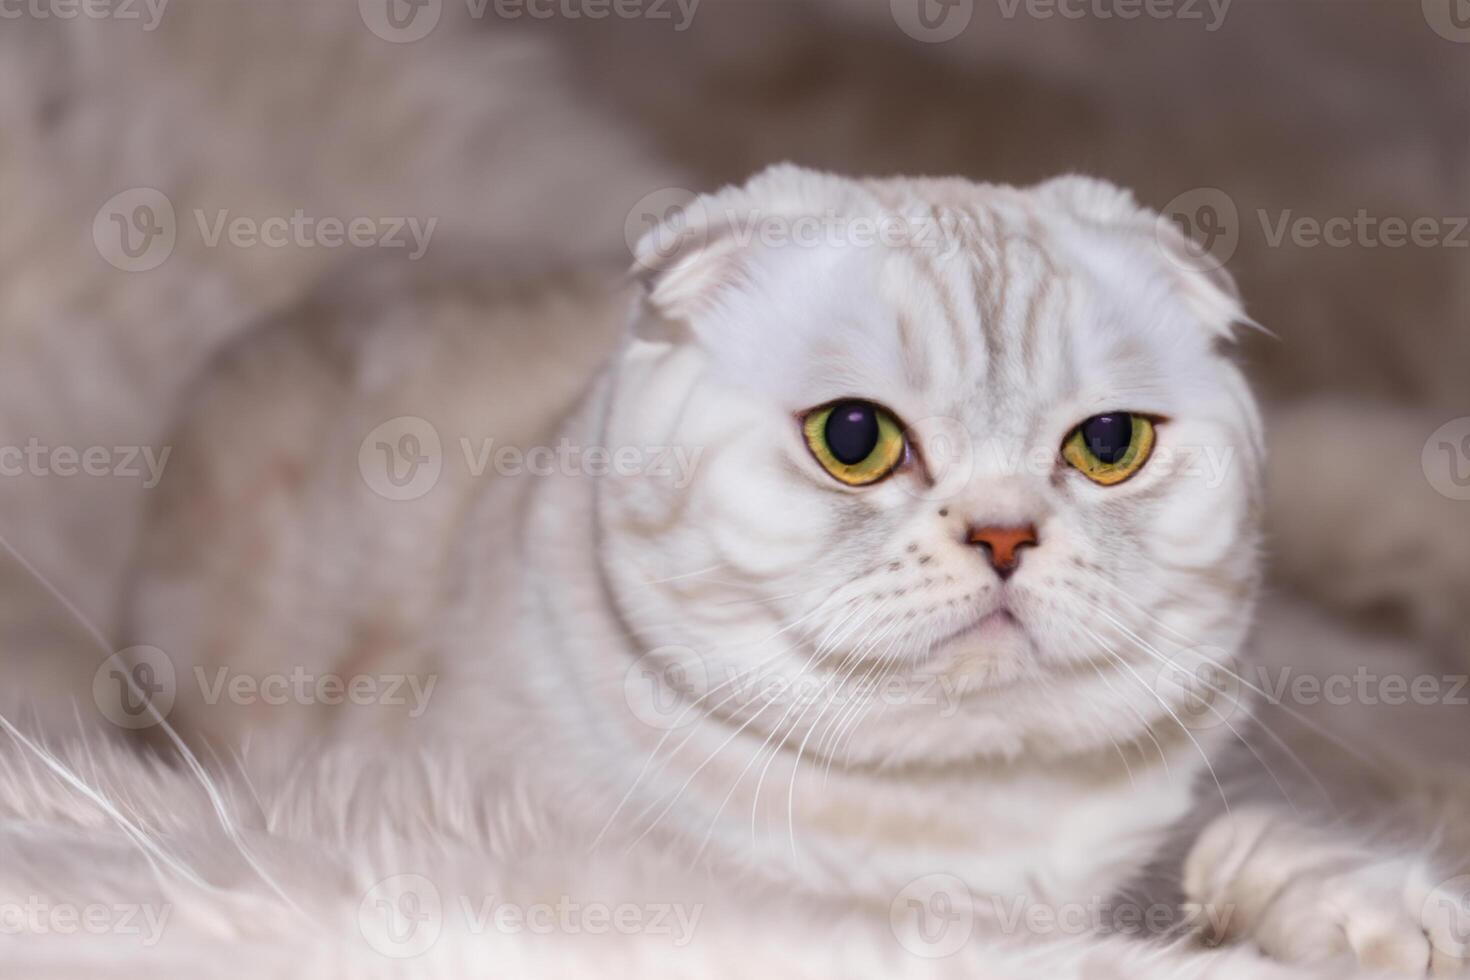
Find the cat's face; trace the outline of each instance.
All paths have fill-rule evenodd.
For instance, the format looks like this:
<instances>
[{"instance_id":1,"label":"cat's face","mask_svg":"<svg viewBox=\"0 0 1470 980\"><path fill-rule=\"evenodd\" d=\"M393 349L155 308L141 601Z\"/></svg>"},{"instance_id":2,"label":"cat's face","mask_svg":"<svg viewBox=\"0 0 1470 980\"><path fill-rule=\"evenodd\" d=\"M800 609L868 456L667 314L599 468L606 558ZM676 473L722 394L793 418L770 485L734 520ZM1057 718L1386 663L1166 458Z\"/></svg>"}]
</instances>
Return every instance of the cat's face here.
<instances>
[{"instance_id":1,"label":"cat's face","mask_svg":"<svg viewBox=\"0 0 1470 980\"><path fill-rule=\"evenodd\" d=\"M1172 262L1150 216L1112 187L1071 179L1024 191L947 181L854 182L784 168L705 202L697 242L658 263L635 340L620 363L605 434L612 446L680 446L699 457L688 479L609 480L599 493L605 575L640 646L682 666L675 675L699 707L739 727L859 761L946 760L976 755L1081 751L1171 725L1171 714L1197 708L1198 688L1161 675L1168 657L1186 668L1232 656L1246 629L1255 582L1259 427L1247 386L1219 348L1238 309L1224 284ZM882 215L911 229L935 221L937 231L877 241L855 229ZM822 217L828 230L799 242L771 237L803 214Z\"/></svg>"}]
</instances>

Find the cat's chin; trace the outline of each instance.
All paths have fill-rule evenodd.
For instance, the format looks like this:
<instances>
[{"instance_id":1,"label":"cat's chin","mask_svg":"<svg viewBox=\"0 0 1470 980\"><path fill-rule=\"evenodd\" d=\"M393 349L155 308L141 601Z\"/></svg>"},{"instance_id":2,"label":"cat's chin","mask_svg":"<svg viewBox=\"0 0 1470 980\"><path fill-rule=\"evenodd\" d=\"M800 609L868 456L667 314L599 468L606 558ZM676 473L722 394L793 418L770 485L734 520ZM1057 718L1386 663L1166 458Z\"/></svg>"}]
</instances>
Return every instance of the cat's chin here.
<instances>
[{"instance_id":1,"label":"cat's chin","mask_svg":"<svg viewBox=\"0 0 1470 980\"><path fill-rule=\"evenodd\" d=\"M1036 656L1036 648L1032 635L1013 611L1002 608L989 613L972 624L962 628L940 643L927 655L921 669L931 670L962 679L969 688L992 687L1017 679L1025 673L1024 665Z\"/></svg>"}]
</instances>

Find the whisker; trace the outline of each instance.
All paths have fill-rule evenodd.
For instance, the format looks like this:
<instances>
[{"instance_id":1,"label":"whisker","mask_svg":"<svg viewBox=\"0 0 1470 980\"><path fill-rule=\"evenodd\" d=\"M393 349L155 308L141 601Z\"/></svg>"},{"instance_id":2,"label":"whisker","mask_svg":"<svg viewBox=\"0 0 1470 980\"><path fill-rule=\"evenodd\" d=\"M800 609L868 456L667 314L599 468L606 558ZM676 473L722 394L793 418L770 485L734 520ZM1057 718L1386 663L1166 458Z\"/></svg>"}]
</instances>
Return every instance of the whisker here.
<instances>
[{"instance_id":1,"label":"whisker","mask_svg":"<svg viewBox=\"0 0 1470 980\"><path fill-rule=\"evenodd\" d=\"M1329 806L1336 808L1330 794L1312 770L1263 718L1256 714L1252 714L1251 718L1261 729L1313 783L1318 792ZM1154 648L1101 608L1094 607L1094 611L1098 612L1120 629L1148 648L1148 651L1170 665L1176 662ZM1279 706L1267 693L1252 685L1240 674L1224 663L1213 662L1220 670L1259 695L1275 706ZM1186 644L1186 648L1192 649L1201 645L1151 615L1135 603L1134 607L1143 615L1150 618L1173 633ZM1280 783L1270 769L1251 745L1226 721L1227 726L1267 770L1280 788ZM1228 698L1238 705L1240 701L1223 689L1212 684L1206 679L1205 683L1216 693ZM1295 719L1305 724L1309 724L1308 719ZM1122 596L1132 604L1131 597ZM1364 759L1371 765L1375 765L1372 761ZM1291 715L1290 709L1284 709ZM1287 795L1288 803L1291 798Z\"/></svg>"},{"instance_id":2,"label":"whisker","mask_svg":"<svg viewBox=\"0 0 1470 980\"><path fill-rule=\"evenodd\" d=\"M760 773L752 800L752 814L751 821L752 839L755 835L758 804L763 782L780 749L781 743L777 742L772 748L765 764ZM775 737L796 706L797 702L793 701L766 739L747 768L756 761ZM844 640L861 625L896 601L890 597L870 608L860 621L854 623L844 636ZM810 702L791 724L792 732L810 708ZM742 777L746 770L742 770Z\"/></svg>"},{"instance_id":3,"label":"whisker","mask_svg":"<svg viewBox=\"0 0 1470 980\"><path fill-rule=\"evenodd\" d=\"M650 752L632 783L607 818L589 848L594 849L600 844L645 777L664 746L683 724L685 718L705 701L725 688L743 680L743 673L736 673L687 704ZM755 644L762 645L771 641L821 612L827 601L835 599L835 593L801 617ZM757 682L763 678L766 667L794 650L795 645L776 651L755 666ZM679 753L695 734L691 730L670 754L664 765ZM738 688L711 708L711 712L719 709L740 693Z\"/></svg>"},{"instance_id":4,"label":"whisker","mask_svg":"<svg viewBox=\"0 0 1470 980\"><path fill-rule=\"evenodd\" d=\"M769 700L745 721L719 746L694 769L674 794L672 798L640 835L628 845L627 853L645 838L672 809L697 776L706 767L748 727L768 709L773 702ZM823 653L823 647L819 644L798 673L795 678L788 682L787 687L803 674ZM660 801L655 800L635 818L635 822L641 822ZM680 748L694 736L692 731Z\"/></svg>"},{"instance_id":5,"label":"whisker","mask_svg":"<svg viewBox=\"0 0 1470 980\"><path fill-rule=\"evenodd\" d=\"M804 751L811 738L815 733L823 715L831 704L830 700L824 706L798 747L788 786L787 822L791 853L795 858L796 852L794 820L794 799L796 783ZM853 663L834 689L834 696L839 692L866 655L884 639L900 629L903 620L895 619L888 627L874 638L871 631L853 658ZM802 720L798 717L797 724Z\"/></svg>"},{"instance_id":6,"label":"whisker","mask_svg":"<svg viewBox=\"0 0 1470 980\"><path fill-rule=\"evenodd\" d=\"M1083 625L1082 629L1087 632L1117 658L1116 662L1138 680L1143 689L1147 691L1171 717L1198 751L1217 788L1227 815L1232 812L1222 785L1211 761L1193 733L1182 721L1174 711L1121 656L1117 655L1099 636Z\"/></svg>"},{"instance_id":7,"label":"whisker","mask_svg":"<svg viewBox=\"0 0 1470 980\"><path fill-rule=\"evenodd\" d=\"M1249 741L1232 725L1227 716L1212 703L1205 705L1247 750L1263 768L1294 812L1299 812L1295 802L1283 785L1272 768ZM1115 619L1099 606L1092 610L1112 622L1117 628L1130 637L1147 653L1165 666L1174 666L1177 662L1163 654L1121 622ZM1230 699L1237 707L1242 707L1241 702L1222 690L1215 689L1217 693ZM1307 769L1307 775L1315 780L1315 776ZM1297 765L1302 766L1301 760L1297 759ZM1326 797L1325 789L1319 785Z\"/></svg>"},{"instance_id":8,"label":"whisker","mask_svg":"<svg viewBox=\"0 0 1470 980\"><path fill-rule=\"evenodd\" d=\"M860 697L854 699L853 704L839 712L828 725L814 749L815 753L826 757L825 772L829 774L833 756L826 750L836 747L837 741L834 735L840 735L849 720L854 714L865 713L869 708ZM873 658L855 686L858 691L863 690L866 683L875 673L883 669L888 655L901 639L901 635L893 638L883 652L877 658ZM852 676L850 671L844 683ZM860 665L860 661L854 665L854 669Z\"/></svg>"}]
</instances>

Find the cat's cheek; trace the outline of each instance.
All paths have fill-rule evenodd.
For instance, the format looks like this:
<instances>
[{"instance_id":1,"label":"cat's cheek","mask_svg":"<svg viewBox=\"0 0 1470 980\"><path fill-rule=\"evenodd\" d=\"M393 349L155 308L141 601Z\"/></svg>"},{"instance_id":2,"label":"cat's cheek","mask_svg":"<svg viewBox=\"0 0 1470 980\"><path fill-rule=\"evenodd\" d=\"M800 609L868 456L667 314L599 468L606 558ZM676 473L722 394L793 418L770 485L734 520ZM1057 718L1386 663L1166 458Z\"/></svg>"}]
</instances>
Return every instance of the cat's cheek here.
<instances>
[{"instance_id":1,"label":"cat's cheek","mask_svg":"<svg viewBox=\"0 0 1470 980\"><path fill-rule=\"evenodd\" d=\"M753 576L778 577L811 568L829 547L835 525L831 497L810 487L778 454L763 451L757 445L742 445L712 456L690 489L693 495L687 519L703 528L714 551L737 570Z\"/></svg>"},{"instance_id":2,"label":"cat's cheek","mask_svg":"<svg viewBox=\"0 0 1470 980\"><path fill-rule=\"evenodd\" d=\"M1158 533L1153 537L1151 550L1157 559L1172 566L1205 567L1227 561L1240 549L1243 531L1250 525L1250 497L1242 487L1229 483L1209 490L1187 481L1173 487L1157 517Z\"/></svg>"}]
</instances>

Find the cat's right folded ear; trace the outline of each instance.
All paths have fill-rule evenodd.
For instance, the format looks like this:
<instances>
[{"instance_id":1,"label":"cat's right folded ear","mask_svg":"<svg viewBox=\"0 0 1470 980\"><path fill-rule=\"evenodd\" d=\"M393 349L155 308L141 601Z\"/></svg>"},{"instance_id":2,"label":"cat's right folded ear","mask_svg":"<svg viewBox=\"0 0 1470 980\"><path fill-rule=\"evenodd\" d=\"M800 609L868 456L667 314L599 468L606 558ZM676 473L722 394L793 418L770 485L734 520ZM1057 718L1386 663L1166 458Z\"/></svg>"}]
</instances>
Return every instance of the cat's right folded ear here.
<instances>
[{"instance_id":1,"label":"cat's right folded ear","mask_svg":"<svg viewBox=\"0 0 1470 980\"><path fill-rule=\"evenodd\" d=\"M741 268L738 241L729 221L716 220L711 198L699 197L667 211L636 243L632 275L642 288L643 298L640 313L635 319L634 330L641 339L672 342L690 337L693 323L715 302L723 290L739 283Z\"/></svg>"}]
</instances>

